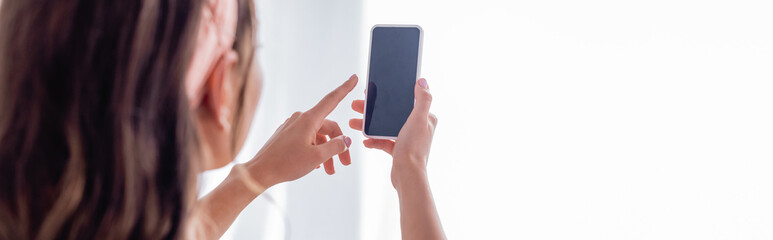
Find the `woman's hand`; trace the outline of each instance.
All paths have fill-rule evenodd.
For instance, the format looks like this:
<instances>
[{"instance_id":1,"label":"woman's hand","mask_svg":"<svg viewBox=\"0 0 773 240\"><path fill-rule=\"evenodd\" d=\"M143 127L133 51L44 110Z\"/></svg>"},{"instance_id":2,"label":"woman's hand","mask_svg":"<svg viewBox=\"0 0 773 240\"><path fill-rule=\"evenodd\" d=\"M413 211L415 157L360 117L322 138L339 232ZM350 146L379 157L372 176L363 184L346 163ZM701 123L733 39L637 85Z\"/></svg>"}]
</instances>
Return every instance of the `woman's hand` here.
<instances>
[{"instance_id":1,"label":"woman's hand","mask_svg":"<svg viewBox=\"0 0 773 240\"><path fill-rule=\"evenodd\" d=\"M401 234L403 239L445 239L445 235L441 225L429 186L426 170L431 144L437 122L437 118L429 112L432 99L426 80L422 78L415 83L415 101L413 110L398 135L396 141L376 139L367 139L363 142L366 147L380 149L392 155L393 159L391 178L393 185L397 191L400 204ZM352 103L352 108L359 113L364 113L364 100L357 100ZM362 130L362 119L351 119L349 123L353 129Z\"/></svg>"},{"instance_id":2,"label":"woman's hand","mask_svg":"<svg viewBox=\"0 0 773 240\"><path fill-rule=\"evenodd\" d=\"M393 156L393 164L391 176L393 185L396 189L400 189L400 180L409 177L421 176L426 175L426 168L432 140L437 120L436 116L429 112L432 99L426 80L422 78L415 83L415 102L413 110L399 133L396 141L379 139L367 139L363 142L366 147L371 148L380 149ZM364 113L364 100L355 100L352 104L352 109L360 113ZM362 131L363 119L351 119L349 123L351 128Z\"/></svg>"},{"instance_id":3,"label":"woman's hand","mask_svg":"<svg viewBox=\"0 0 773 240\"><path fill-rule=\"evenodd\" d=\"M296 112L281 125L263 147L251 161L245 164L251 175L262 187L267 188L282 182L295 180L307 174L324 162L328 174L334 174L332 157L338 155L343 165L348 165L352 162L347 148L351 145L351 139L343 135L338 124L326 118L344 98L356 85L358 80L357 75L352 75L347 81L324 97L316 106L305 112Z\"/></svg>"}]
</instances>

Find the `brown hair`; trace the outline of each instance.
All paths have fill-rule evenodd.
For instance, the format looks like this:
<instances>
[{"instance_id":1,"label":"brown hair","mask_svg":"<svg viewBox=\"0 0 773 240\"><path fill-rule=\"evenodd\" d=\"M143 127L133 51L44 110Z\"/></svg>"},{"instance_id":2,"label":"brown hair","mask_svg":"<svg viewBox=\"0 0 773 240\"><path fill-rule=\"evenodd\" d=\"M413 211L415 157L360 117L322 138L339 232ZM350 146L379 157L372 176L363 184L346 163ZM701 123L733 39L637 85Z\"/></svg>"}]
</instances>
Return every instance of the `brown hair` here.
<instances>
[{"instance_id":1,"label":"brown hair","mask_svg":"<svg viewBox=\"0 0 773 240\"><path fill-rule=\"evenodd\" d=\"M197 26L201 4L198 0L171 0L149 1L125 0L3 0L0 12L0 239L122 239L131 238L154 239L172 239L181 237L188 209L195 197L194 174L199 162L192 160L195 139L184 89L184 81Z\"/></svg>"}]
</instances>

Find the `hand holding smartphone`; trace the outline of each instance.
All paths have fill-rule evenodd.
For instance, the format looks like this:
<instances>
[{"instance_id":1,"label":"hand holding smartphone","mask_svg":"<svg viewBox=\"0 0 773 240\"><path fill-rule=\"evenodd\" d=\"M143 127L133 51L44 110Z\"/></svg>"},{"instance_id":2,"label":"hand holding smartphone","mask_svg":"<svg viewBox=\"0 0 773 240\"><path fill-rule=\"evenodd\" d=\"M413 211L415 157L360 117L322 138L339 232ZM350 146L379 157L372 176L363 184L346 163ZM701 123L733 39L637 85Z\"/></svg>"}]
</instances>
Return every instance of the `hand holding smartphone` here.
<instances>
[{"instance_id":1,"label":"hand holding smartphone","mask_svg":"<svg viewBox=\"0 0 773 240\"><path fill-rule=\"evenodd\" d=\"M438 119L435 115L429 112L432 98L426 79L416 79L420 76L421 53L423 33L419 26L392 25L375 25L372 30L366 100L356 100L352 102L352 110L364 114L363 119L350 119L350 126L356 130L362 130L367 139L363 141L364 147L379 149L393 156L391 179L400 199L401 233L403 238L430 239L446 239L431 193L426 171L431 145Z\"/></svg>"},{"instance_id":2,"label":"hand holding smartphone","mask_svg":"<svg viewBox=\"0 0 773 240\"><path fill-rule=\"evenodd\" d=\"M423 29L417 25L375 25L371 31L371 44L369 58L368 83L366 91L365 111L363 122L363 133L367 138L386 139L395 139L411 113L414 105L414 86L420 74L421 56L423 36Z\"/></svg>"}]
</instances>

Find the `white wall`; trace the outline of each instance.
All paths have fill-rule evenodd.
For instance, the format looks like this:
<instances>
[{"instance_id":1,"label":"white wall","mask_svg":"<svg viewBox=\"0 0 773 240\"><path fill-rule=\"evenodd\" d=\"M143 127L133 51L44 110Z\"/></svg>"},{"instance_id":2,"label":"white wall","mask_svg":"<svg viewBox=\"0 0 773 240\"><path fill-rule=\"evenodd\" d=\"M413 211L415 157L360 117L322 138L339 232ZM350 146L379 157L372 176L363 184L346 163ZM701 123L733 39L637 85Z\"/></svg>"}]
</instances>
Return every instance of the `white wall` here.
<instances>
[{"instance_id":1,"label":"white wall","mask_svg":"<svg viewBox=\"0 0 773 240\"><path fill-rule=\"evenodd\" d=\"M773 2L758 0L718 1L668 0L642 1L572 0L516 1L365 0L365 25L377 23L414 23L423 25L425 36L422 71L435 97L432 110L440 117L429 165L429 176L444 226L450 239L773 239L773 60Z\"/></svg>"}]
</instances>

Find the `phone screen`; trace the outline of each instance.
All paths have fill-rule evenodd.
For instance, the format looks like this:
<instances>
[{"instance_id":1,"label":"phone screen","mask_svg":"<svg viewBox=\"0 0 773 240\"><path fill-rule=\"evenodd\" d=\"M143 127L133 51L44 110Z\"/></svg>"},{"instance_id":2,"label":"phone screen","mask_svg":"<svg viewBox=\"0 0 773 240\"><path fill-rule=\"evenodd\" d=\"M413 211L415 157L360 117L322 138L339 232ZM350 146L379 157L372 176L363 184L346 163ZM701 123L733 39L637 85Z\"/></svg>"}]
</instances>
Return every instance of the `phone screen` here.
<instances>
[{"instance_id":1,"label":"phone screen","mask_svg":"<svg viewBox=\"0 0 773 240\"><path fill-rule=\"evenodd\" d=\"M396 137L413 109L414 99L414 84L418 77L421 46L421 29L415 26L403 27L384 27L376 26L372 31L365 115L363 129L366 135L373 136Z\"/></svg>"}]
</instances>

